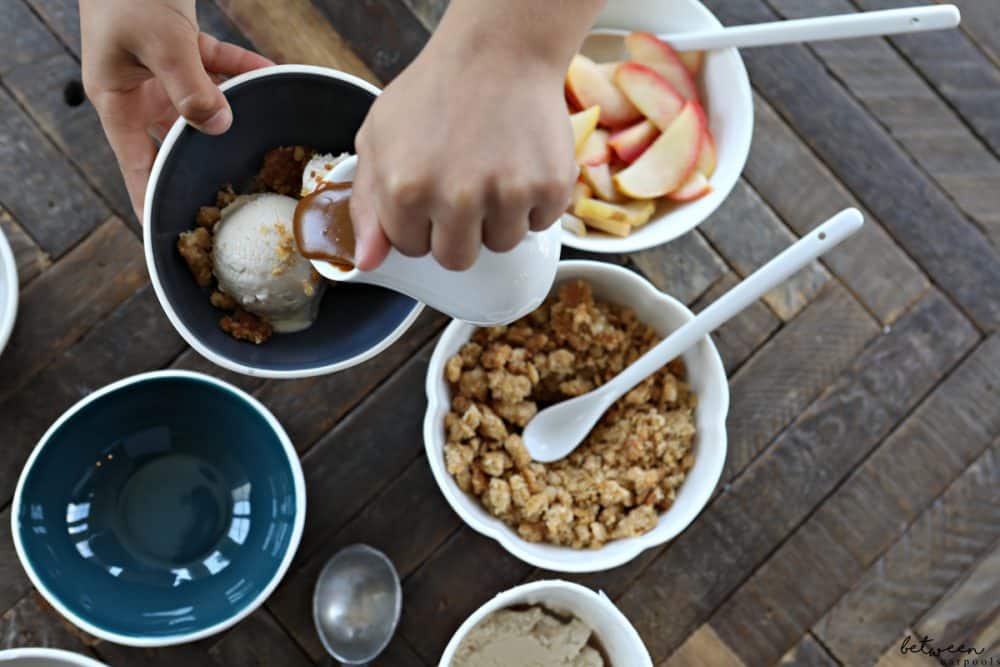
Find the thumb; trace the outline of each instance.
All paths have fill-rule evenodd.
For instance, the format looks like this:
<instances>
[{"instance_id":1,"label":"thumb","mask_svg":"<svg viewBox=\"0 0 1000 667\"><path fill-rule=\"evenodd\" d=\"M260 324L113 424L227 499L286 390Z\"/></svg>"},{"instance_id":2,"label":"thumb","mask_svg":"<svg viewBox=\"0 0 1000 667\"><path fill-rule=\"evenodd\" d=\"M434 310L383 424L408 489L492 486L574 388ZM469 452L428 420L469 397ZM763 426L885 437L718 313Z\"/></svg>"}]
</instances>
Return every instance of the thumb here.
<instances>
[{"instance_id":1,"label":"thumb","mask_svg":"<svg viewBox=\"0 0 1000 667\"><path fill-rule=\"evenodd\" d=\"M203 64L196 33L172 42L170 51L161 48L143 56L143 63L160 81L173 105L181 116L200 131L214 135L227 131L232 123L232 112L225 97L209 76Z\"/></svg>"},{"instance_id":2,"label":"thumb","mask_svg":"<svg viewBox=\"0 0 1000 667\"><path fill-rule=\"evenodd\" d=\"M354 181L350 202L350 211L356 239L355 264L359 270L368 271L375 269L383 262L389 251L390 244L380 225L373 201L374 185L374 174L370 160L359 159L358 166Z\"/></svg>"}]
</instances>

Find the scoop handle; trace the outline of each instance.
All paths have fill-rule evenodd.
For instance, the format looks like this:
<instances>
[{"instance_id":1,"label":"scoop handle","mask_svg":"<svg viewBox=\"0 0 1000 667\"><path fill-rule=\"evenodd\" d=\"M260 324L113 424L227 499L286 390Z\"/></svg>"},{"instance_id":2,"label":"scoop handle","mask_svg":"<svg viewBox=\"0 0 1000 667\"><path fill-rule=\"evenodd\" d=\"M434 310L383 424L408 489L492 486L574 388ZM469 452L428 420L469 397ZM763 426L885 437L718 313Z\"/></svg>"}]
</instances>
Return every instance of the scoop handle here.
<instances>
[{"instance_id":1,"label":"scoop handle","mask_svg":"<svg viewBox=\"0 0 1000 667\"><path fill-rule=\"evenodd\" d=\"M863 223L863 216L856 208L848 208L838 213L764 265L671 334L602 388L608 396L617 397L623 394L698 342L702 338L742 311L770 290L815 259L833 248L860 229Z\"/></svg>"},{"instance_id":2,"label":"scoop handle","mask_svg":"<svg viewBox=\"0 0 1000 667\"><path fill-rule=\"evenodd\" d=\"M679 51L706 50L733 47L738 48L878 36L953 28L960 23L960 11L954 4L922 7L902 8L779 21L731 27L707 31L659 35L662 39Z\"/></svg>"}]
</instances>

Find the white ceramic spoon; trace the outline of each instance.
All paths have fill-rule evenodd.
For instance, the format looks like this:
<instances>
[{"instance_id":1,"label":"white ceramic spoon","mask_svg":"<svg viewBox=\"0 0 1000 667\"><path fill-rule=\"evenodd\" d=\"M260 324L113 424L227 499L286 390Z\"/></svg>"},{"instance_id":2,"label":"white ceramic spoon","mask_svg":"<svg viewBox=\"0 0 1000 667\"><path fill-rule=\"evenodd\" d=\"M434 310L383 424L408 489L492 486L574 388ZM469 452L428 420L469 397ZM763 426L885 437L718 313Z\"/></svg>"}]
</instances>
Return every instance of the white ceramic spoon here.
<instances>
[{"instance_id":1,"label":"white ceramic spoon","mask_svg":"<svg viewBox=\"0 0 1000 667\"><path fill-rule=\"evenodd\" d=\"M954 28L960 23L960 10L953 4L921 7L903 8L762 23L702 31L657 35L678 51L710 50L734 47L739 48L877 36ZM620 57L624 45L610 41L620 41L628 34L628 30L602 28L593 30L588 35L583 52L601 53L611 61Z\"/></svg>"},{"instance_id":2,"label":"white ceramic spoon","mask_svg":"<svg viewBox=\"0 0 1000 667\"><path fill-rule=\"evenodd\" d=\"M525 445L534 460L545 463L560 459L571 453L585 438L600 418L613 403L646 378L657 371L810 262L835 247L858 230L863 225L863 216L857 209L849 208L838 213L753 273L646 353L609 382L587 393L559 403L542 410L527 425L523 434Z\"/></svg>"}]
</instances>

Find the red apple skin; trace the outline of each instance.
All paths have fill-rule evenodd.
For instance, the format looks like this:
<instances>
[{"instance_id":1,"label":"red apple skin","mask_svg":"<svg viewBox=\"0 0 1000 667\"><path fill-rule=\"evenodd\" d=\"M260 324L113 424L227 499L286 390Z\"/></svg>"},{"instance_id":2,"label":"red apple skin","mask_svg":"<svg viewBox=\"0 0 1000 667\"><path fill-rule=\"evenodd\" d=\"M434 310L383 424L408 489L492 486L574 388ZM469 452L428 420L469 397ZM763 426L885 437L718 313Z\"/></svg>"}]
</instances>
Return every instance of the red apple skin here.
<instances>
[{"instance_id":1,"label":"red apple skin","mask_svg":"<svg viewBox=\"0 0 1000 667\"><path fill-rule=\"evenodd\" d=\"M706 195L712 191L712 187L705 176L701 172L696 169L682 185L674 191L666 195L670 200L681 202L689 202L700 198Z\"/></svg>"},{"instance_id":2,"label":"red apple skin","mask_svg":"<svg viewBox=\"0 0 1000 667\"><path fill-rule=\"evenodd\" d=\"M566 87L581 109L597 105L601 107L600 126L611 128L618 128L630 124L642 118L640 112L628 99L605 75L592 60L578 54L572 58L566 77Z\"/></svg>"},{"instance_id":3,"label":"red apple skin","mask_svg":"<svg viewBox=\"0 0 1000 667\"><path fill-rule=\"evenodd\" d=\"M651 68L638 63L626 62L617 69L615 75L615 82L624 94L636 108L660 130L664 132L684 108L685 100L661 75Z\"/></svg>"},{"instance_id":4,"label":"red apple skin","mask_svg":"<svg viewBox=\"0 0 1000 667\"><path fill-rule=\"evenodd\" d=\"M632 32L625 39L625 46L632 61L645 65L657 71L662 76L687 100L698 100L697 88L687 67L672 47L648 32Z\"/></svg>"},{"instance_id":5,"label":"red apple skin","mask_svg":"<svg viewBox=\"0 0 1000 667\"><path fill-rule=\"evenodd\" d=\"M675 121L639 158L626 169L614 176L614 182L620 192L632 198L649 199L666 195L684 184L695 170L705 135L703 116L689 102Z\"/></svg>"},{"instance_id":6,"label":"red apple skin","mask_svg":"<svg viewBox=\"0 0 1000 667\"><path fill-rule=\"evenodd\" d=\"M620 159L629 164L635 161L653 142L659 136L660 132L650 121L646 120L614 133L609 139L608 143Z\"/></svg>"}]
</instances>

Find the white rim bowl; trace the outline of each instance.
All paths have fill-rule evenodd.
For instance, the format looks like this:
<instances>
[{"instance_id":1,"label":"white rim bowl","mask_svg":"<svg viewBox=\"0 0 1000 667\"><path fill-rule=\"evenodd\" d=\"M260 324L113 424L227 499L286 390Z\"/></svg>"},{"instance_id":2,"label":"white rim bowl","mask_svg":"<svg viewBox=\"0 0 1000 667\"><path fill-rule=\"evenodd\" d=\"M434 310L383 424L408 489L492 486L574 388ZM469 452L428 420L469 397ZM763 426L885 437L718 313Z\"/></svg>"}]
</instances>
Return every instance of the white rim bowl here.
<instances>
[{"instance_id":1,"label":"white rim bowl","mask_svg":"<svg viewBox=\"0 0 1000 667\"><path fill-rule=\"evenodd\" d=\"M85 655L57 649L47 648L19 648L0 651L0 665L9 665L9 667L67 667L107 667L107 665Z\"/></svg>"},{"instance_id":2,"label":"white rim bowl","mask_svg":"<svg viewBox=\"0 0 1000 667\"><path fill-rule=\"evenodd\" d=\"M661 205L652 220L623 238L588 231L588 236L581 237L564 230L563 245L592 252L609 253L634 252L666 243L690 231L706 219L721 205L737 182L748 157L754 125L753 99L748 76L743 62L737 50L731 48L707 52L699 79L706 103L709 126L715 139L718 156L717 168L709 180L713 188L711 193L693 202ZM609 2L596 21L594 27L649 31L655 34L721 28L723 24L698 0L629 0L625 2Z\"/></svg>"},{"instance_id":3,"label":"white rim bowl","mask_svg":"<svg viewBox=\"0 0 1000 667\"><path fill-rule=\"evenodd\" d=\"M423 310L424 304L417 302L406 318L388 335L372 347L357 355L335 363L295 370L278 370L257 368L236 362L208 347L187 327L174 309L161 284L154 259L151 226L143 223L144 250L147 268L158 300L171 323L189 345L201 355L216 365L234 372L250 376L283 379L303 378L324 375L342 371L367 361L389 347L407 331ZM279 65L255 70L229 79L220 85L222 92L247 81L263 77L286 74L310 74L327 77L352 84L376 96L380 95L380 89L368 82L355 76L330 68L305 65ZM171 150L187 124L181 117L174 124L164 138L151 171L145 197L143 220L148 221L152 215L153 197L159 176Z\"/></svg>"},{"instance_id":4,"label":"white rim bowl","mask_svg":"<svg viewBox=\"0 0 1000 667\"><path fill-rule=\"evenodd\" d=\"M444 419L450 408L450 390L444 377L445 364L471 336L476 327L454 320L440 337L430 361L426 381L428 404L423 426L426 454L437 484L454 511L474 530L496 540L510 553L529 564L553 571L570 573L600 571L621 565L633 559L644 550L667 542L687 527L707 504L723 470L727 445L725 422L729 403L728 384L725 369L714 345L708 336L683 355L688 371L688 381L697 395L695 462L670 509L661 515L656 528L640 536L611 541L598 549L581 550L527 541L485 509L477 498L462 491L445 468L444 457L445 432ZM597 298L633 308L640 320L653 326L662 337L694 316L680 301L661 292L636 272L608 263L575 260L560 262L553 293L561 283L578 278L588 280Z\"/></svg>"},{"instance_id":5,"label":"white rim bowl","mask_svg":"<svg viewBox=\"0 0 1000 667\"><path fill-rule=\"evenodd\" d=\"M17 314L19 293L19 281L15 258L8 241L2 229L0 229L0 353L1 355L12 333Z\"/></svg>"},{"instance_id":6,"label":"white rim bowl","mask_svg":"<svg viewBox=\"0 0 1000 667\"><path fill-rule=\"evenodd\" d=\"M497 595L470 615L454 634L443 653L438 667L449 667L454 655L465 636L485 617L495 611L516 605L542 605L556 612L567 612L575 616L589 626L606 652L611 665L626 667L652 667L652 661L638 633L624 614L602 592L598 593L578 584L560 580L543 580L518 586Z\"/></svg>"},{"instance_id":7,"label":"white rim bowl","mask_svg":"<svg viewBox=\"0 0 1000 667\"><path fill-rule=\"evenodd\" d=\"M94 636L119 644L138 647L160 647L190 642L214 635L234 625L257 609L277 587L287 571L300 543L306 514L306 494L304 477L298 455L287 433L271 412L253 396L226 382L201 373L179 370L161 370L134 375L112 383L86 396L67 410L50 426L32 452L22 470L14 495L11 511L11 529L17 556L33 585L56 610L76 626ZM32 566L21 540L19 522L23 488L33 464L55 432L74 415L91 403L112 392L139 382L166 378L182 378L203 381L234 394L245 402L263 418L281 443L292 474L295 490L296 513L287 550L270 581L253 600L230 618L201 630L168 637L140 637L117 634L90 623L67 608L57 596L50 591Z\"/></svg>"}]
</instances>

